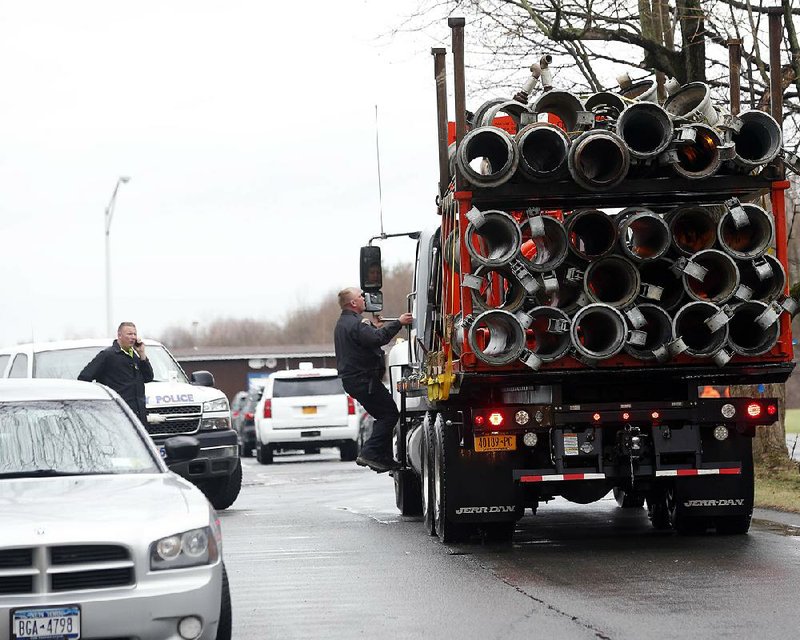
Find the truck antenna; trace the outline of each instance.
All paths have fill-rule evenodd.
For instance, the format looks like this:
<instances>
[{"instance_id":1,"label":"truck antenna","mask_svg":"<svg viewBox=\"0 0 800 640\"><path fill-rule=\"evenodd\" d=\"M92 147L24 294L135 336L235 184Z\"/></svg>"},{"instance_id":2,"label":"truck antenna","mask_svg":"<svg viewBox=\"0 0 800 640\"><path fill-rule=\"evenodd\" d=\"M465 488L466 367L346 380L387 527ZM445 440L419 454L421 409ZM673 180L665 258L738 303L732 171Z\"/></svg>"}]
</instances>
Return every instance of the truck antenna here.
<instances>
[{"instance_id":1,"label":"truck antenna","mask_svg":"<svg viewBox=\"0 0 800 640\"><path fill-rule=\"evenodd\" d=\"M375 108L375 130L376 148L377 170L378 185L379 205L380 227L381 237L384 237L383 213L382 206L382 195L381 172L379 140L378 117L378 106L376 103Z\"/></svg>"}]
</instances>

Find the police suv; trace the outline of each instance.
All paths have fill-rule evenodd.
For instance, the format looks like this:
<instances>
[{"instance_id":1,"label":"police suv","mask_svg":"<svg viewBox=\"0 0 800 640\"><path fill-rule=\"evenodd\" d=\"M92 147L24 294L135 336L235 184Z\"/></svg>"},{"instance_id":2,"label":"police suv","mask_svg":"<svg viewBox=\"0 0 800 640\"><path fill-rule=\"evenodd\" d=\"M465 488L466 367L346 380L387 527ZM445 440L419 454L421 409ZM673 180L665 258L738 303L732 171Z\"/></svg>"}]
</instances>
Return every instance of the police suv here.
<instances>
[{"instance_id":1,"label":"police suv","mask_svg":"<svg viewBox=\"0 0 800 640\"><path fill-rule=\"evenodd\" d=\"M170 469L193 483L201 489L215 508L224 509L232 505L241 489L242 471L236 434L231 428L229 403L224 394L214 387L213 375L206 371L193 372L189 378L162 343L145 338L146 352L154 372L154 381L145 384L147 417L145 428L156 444ZM0 378L47 378L76 379L80 372L99 352L112 344L113 340L88 339L56 342L40 342L17 345L0 349ZM195 459L172 463L166 456L163 442L174 435L190 435L200 442L200 453Z\"/></svg>"}]
</instances>

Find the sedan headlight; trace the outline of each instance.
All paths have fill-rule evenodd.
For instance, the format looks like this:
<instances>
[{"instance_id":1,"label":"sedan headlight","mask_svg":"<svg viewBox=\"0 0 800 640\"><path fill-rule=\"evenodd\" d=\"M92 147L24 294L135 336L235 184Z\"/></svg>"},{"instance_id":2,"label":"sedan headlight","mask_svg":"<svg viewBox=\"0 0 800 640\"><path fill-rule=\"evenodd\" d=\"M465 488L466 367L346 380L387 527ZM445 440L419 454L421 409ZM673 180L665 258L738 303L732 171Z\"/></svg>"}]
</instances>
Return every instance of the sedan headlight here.
<instances>
[{"instance_id":1,"label":"sedan headlight","mask_svg":"<svg viewBox=\"0 0 800 640\"><path fill-rule=\"evenodd\" d=\"M207 401L203 403L203 412L225 411L229 411L229 406L227 398L221 398L215 400Z\"/></svg>"},{"instance_id":2,"label":"sedan headlight","mask_svg":"<svg viewBox=\"0 0 800 640\"><path fill-rule=\"evenodd\" d=\"M150 570L166 570L211 564L217 561L219 555L217 539L210 527L204 527L172 535L158 540L151 544L150 551Z\"/></svg>"}]
</instances>

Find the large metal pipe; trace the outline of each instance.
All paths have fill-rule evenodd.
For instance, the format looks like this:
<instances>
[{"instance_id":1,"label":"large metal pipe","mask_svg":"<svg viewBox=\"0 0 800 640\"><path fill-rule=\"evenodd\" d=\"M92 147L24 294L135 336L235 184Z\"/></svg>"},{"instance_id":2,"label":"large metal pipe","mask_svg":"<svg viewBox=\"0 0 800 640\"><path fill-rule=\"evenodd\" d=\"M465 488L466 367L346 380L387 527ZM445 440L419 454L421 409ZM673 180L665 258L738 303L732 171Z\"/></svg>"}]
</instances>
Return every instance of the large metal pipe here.
<instances>
[{"instance_id":1,"label":"large metal pipe","mask_svg":"<svg viewBox=\"0 0 800 640\"><path fill-rule=\"evenodd\" d=\"M591 95L585 102L585 109L593 113L595 121L595 127L607 128L615 125L620 115L625 109L627 105L625 101L617 94L606 91L602 91Z\"/></svg>"},{"instance_id":2,"label":"large metal pipe","mask_svg":"<svg viewBox=\"0 0 800 640\"><path fill-rule=\"evenodd\" d=\"M567 132L573 132L590 127L593 123L591 119L587 122L583 116L584 106L581 100L570 92L558 90L552 90L544 93L535 101L530 110L538 115L549 114L558 117Z\"/></svg>"},{"instance_id":3,"label":"large metal pipe","mask_svg":"<svg viewBox=\"0 0 800 640\"><path fill-rule=\"evenodd\" d=\"M472 278L465 278L464 285L471 289L473 308L474 312L481 312L490 309L499 309L511 312L515 312L522 308L528 294L521 282L516 278L508 267L502 267L492 268L481 265L471 274Z\"/></svg>"},{"instance_id":4,"label":"large metal pipe","mask_svg":"<svg viewBox=\"0 0 800 640\"><path fill-rule=\"evenodd\" d=\"M714 175L720 168L723 158L721 151L722 141L717 131L704 124L693 124L682 127L678 135L676 147L677 161L672 164L673 169L678 175L690 179L703 179Z\"/></svg>"},{"instance_id":5,"label":"large metal pipe","mask_svg":"<svg viewBox=\"0 0 800 640\"><path fill-rule=\"evenodd\" d=\"M475 186L487 188L499 186L509 180L516 170L519 162L519 151L511 135L502 129L491 126L486 126L474 129L466 134L458 148L456 155L458 168L466 179Z\"/></svg>"},{"instance_id":6,"label":"large metal pipe","mask_svg":"<svg viewBox=\"0 0 800 640\"><path fill-rule=\"evenodd\" d=\"M627 81L620 82L621 91L620 92L623 97L629 100L635 100L638 102L656 102L658 98L657 95L657 84L655 78L648 78L632 83L629 77L624 76Z\"/></svg>"},{"instance_id":7,"label":"large metal pipe","mask_svg":"<svg viewBox=\"0 0 800 640\"><path fill-rule=\"evenodd\" d=\"M559 308L569 314L590 302L583 289L583 268L569 262L563 262L549 276L555 287L549 291L545 285L537 294L536 298L542 305Z\"/></svg>"},{"instance_id":8,"label":"large metal pipe","mask_svg":"<svg viewBox=\"0 0 800 640\"><path fill-rule=\"evenodd\" d=\"M672 267L674 262L663 258L641 264L639 268L640 277L644 287L657 287L660 292L660 296L649 296L651 301L666 310L673 310L682 302L685 296L685 292L681 276Z\"/></svg>"},{"instance_id":9,"label":"large metal pipe","mask_svg":"<svg viewBox=\"0 0 800 640\"><path fill-rule=\"evenodd\" d=\"M674 342L670 346L671 354L685 353L690 356L698 358L705 358L714 356L723 349L727 341L729 331L727 323L723 324L715 330L709 328L707 321L719 314L720 308L713 303L702 301L693 301L680 308L673 319L673 332L676 337Z\"/></svg>"},{"instance_id":10,"label":"large metal pipe","mask_svg":"<svg viewBox=\"0 0 800 640\"><path fill-rule=\"evenodd\" d=\"M609 305L601 303L594 303L583 307L574 315L570 329L570 339L576 355L579 359L590 364L609 358L619 353L629 341L630 333L622 313L617 309Z\"/></svg>"},{"instance_id":11,"label":"large metal pipe","mask_svg":"<svg viewBox=\"0 0 800 640\"><path fill-rule=\"evenodd\" d=\"M523 352L522 358L526 365L537 370L544 363L554 361L564 356L569 349L571 344L569 330L570 320L566 313L554 307L538 306L528 311L516 313L525 329L527 337L526 348L527 353Z\"/></svg>"},{"instance_id":12,"label":"large metal pipe","mask_svg":"<svg viewBox=\"0 0 800 640\"><path fill-rule=\"evenodd\" d=\"M488 126L492 125L497 117L503 115L510 117L515 124L517 132L521 129L521 121L524 114L531 114L526 105L522 104L515 100L504 100L491 105L486 110L481 116L481 121L475 120L475 126Z\"/></svg>"},{"instance_id":13,"label":"large metal pipe","mask_svg":"<svg viewBox=\"0 0 800 640\"><path fill-rule=\"evenodd\" d=\"M740 283L739 271L733 259L722 251L711 249L698 252L691 258L691 262L705 270L704 278L699 279L686 272L682 275L685 292L694 300L711 302L717 304L722 304L737 294Z\"/></svg>"},{"instance_id":14,"label":"large metal pipe","mask_svg":"<svg viewBox=\"0 0 800 640\"><path fill-rule=\"evenodd\" d=\"M569 137L562 129L553 124L542 122L537 122L526 126L518 132L515 138L519 149L520 158L518 171L526 178L535 181L546 181L559 179L567 173L567 159L570 143Z\"/></svg>"},{"instance_id":15,"label":"large metal pipe","mask_svg":"<svg viewBox=\"0 0 800 640\"><path fill-rule=\"evenodd\" d=\"M759 257L764 254L771 245L774 235L774 223L771 215L762 208L753 204L741 204L737 204L728 210L719 220L717 234L721 247L725 252L738 259L751 259Z\"/></svg>"},{"instance_id":16,"label":"large metal pipe","mask_svg":"<svg viewBox=\"0 0 800 640\"><path fill-rule=\"evenodd\" d=\"M432 48L431 52L434 58L434 72L436 87L437 111L438 152L439 168L439 197L443 197L447 191L449 185L451 173L449 169L448 152L447 117L447 97L445 60L446 52L445 48Z\"/></svg>"},{"instance_id":17,"label":"large metal pipe","mask_svg":"<svg viewBox=\"0 0 800 640\"><path fill-rule=\"evenodd\" d=\"M617 238L617 229L612 218L602 211L595 209L581 209L574 211L566 216L565 223L569 249L580 259L588 262L607 255L613 251Z\"/></svg>"},{"instance_id":18,"label":"large metal pipe","mask_svg":"<svg viewBox=\"0 0 800 640\"><path fill-rule=\"evenodd\" d=\"M624 110L617 121L616 131L628 147L631 156L638 160L645 160L653 158L666 150L673 138L673 123L666 111L654 103L643 102L634 104Z\"/></svg>"},{"instance_id":19,"label":"large metal pipe","mask_svg":"<svg viewBox=\"0 0 800 640\"><path fill-rule=\"evenodd\" d=\"M639 360L664 362L669 357L667 346L674 338L672 323L672 319L665 309L650 303L640 304L635 308L644 318L644 324L638 329L645 334L644 345L626 345L625 351Z\"/></svg>"},{"instance_id":20,"label":"large metal pipe","mask_svg":"<svg viewBox=\"0 0 800 640\"><path fill-rule=\"evenodd\" d=\"M733 163L742 170L748 172L773 160L781 150L783 142L781 127L769 114L758 110L751 110L740 115L741 127L738 132L732 131L735 154Z\"/></svg>"},{"instance_id":21,"label":"large metal pipe","mask_svg":"<svg viewBox=\"0 0 800 640\"><path fill-rule=\"evenodd\" d=\"M615 255L610 255L591 262L585 270L584 279L584 289L590 300L607 304L614 307L621 308L628 306L639 296L641 288L640 273L634 264L625 258Z\"/></svg>"},{"instance_id":22,"label":"large metal pipe","mask_svg":"<svg viewBox=\"0 0 800 640\"><path fill-rule=\"evenodd\" d=\"M712 213L705 207L691 205L674 209L665 216L669 226L673 245L681 255L690 256L700 251L712 248L716 244L717 223Z\"/></svg>"},{"instance_id":23,"label":"large metal pipe","mask_svg":"<svg viewBox=\"0 0 800 640\"><path fill-rule=\"evenodd\" d=\"M470 346L476 358L485 363L494 366L501 366L509 364L518 359L526 343L525 331L517 318L509 312L495 309L486 311L478 315L468 326L467 337Z\"/></svg>"},{"instance_id":24,"label":"large metal pipe","mask_svg":"<svg viewBox=\"0 0 800 640\"><path fill-rule=\"evenodd\" d=\"M572 144L568 158L568 168L571 175L577 184L590 191L601 191L610 189L624 180L630 167L630 156L628 148L624 141L618 136L610 131L599 129L595 129L581 134Z\"/></svg>"},{"instance_id":25,"label":"large metal pipe","mask_svg":"<svg viewBox=\"0 0 800 640\"><path fill-rule=\"evenodd\" d=\"M624 255L636 262L644 262L654 260L664 255L670 247L670 229L663 217L647 209L640 207L630 207L618 213L615 220L617 227L620 246Z\"/></svg>"},{"instance_id":26,"label":"large metal pipe","mask_svg":"<svg viewBox=\"0 0 800 640\"><path fill-rule=\"evenodd\" d=\"M719 115L711 101L711 95L709 86L701 82L692 82L683 86L667 98L664 104L665 111L674 119L680 122L688 122L703 123L713 126L719 121Z\"/></svg>"},{"instance_id":27,"label":"large metal pipe","mask_svg":"<svg viewBox=\"0 0 800 640\"><path fill-rule=\"evenodd\" d=\"M466 229L465 236L466 247L473 261L481 265L494 268L508 264L514 258L520 249L522 239L521 230L515 219L509 214L499 210L479 211L474 208L467 215L469 222Z\"/></svg>"},{"instance_id":28,"label":"large metal pipe","mask_svg":"<svg viewBox=\"0 0 800 640\"><path fill-rule=\"evenodd\" d=\"M762 314L767 310L768 305L759 301L747 301L736 306L733 310L728 325L729 331L728 344L735 353L746 356L757 356L766 353L776 344L780 333L780 322L775 322L765 329L757 321Z\"/></svg>"},{"instance_id":29,"label":"large metal pipe","mask_svg":"<svg viewBox=\"0 0 800 640\"><path fill-rule=\"evenodd\" d=\"M539 273L553 270L562 263L568 252L567 232L562 224L556 218L549 216L534 216L522 225L522 244L520 250L520 258L531 271Z\"/></svg>"},{"instance_id":30,"label":"large metal pipe","mask_svg":"<svg viewBox=\"0 0 800 640\"><path fill-rule=\"evenodd\" d=\"M740 281L752 291L751 299L769 303L775 300L783 294L786 286L786 273L780 261L770 254L765 254L760 259L736 261L740 272Z\"/></svg>"}]
</instances>

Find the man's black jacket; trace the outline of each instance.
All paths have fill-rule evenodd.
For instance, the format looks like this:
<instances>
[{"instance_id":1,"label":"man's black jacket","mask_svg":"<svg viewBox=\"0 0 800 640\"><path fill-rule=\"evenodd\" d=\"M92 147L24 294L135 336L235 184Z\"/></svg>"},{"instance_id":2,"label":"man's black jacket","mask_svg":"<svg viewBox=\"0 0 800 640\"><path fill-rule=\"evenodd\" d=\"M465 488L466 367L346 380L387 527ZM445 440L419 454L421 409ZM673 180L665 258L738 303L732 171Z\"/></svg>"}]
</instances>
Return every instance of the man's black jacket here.
<instances>
[{"instance_id":1,"label":"man's black jacket","mask_svg":"<svg viewBox=\"0 0 800 640\"><path fill-rule=\"evenodd\" d=\"M338 373L343 378L351 378L361 376L376 376L382 379L385 369L383 352L381 347L386 344L398 333L402 326L399 321L389 321L379 328L363 321L360 315L350 310L344 309L341 314L334 331L334 339Z\"/></svg>"},{"instance_id":2,"label":"man's black jacket","mask_svg":"<svg viewBox=\"0 0 800 640\"><path fill-rule=\"evenodd\" d=\"M141 360L135 350L133 357L122 351L116 339L111 346L99 352L91 362L87 364L78 376L78 380L89 381L95 380L109 387L118 393L146 426L146 406L145 383L153 380L154 376L152 366L149 360Z\"/></svg>"}]
</instances>

